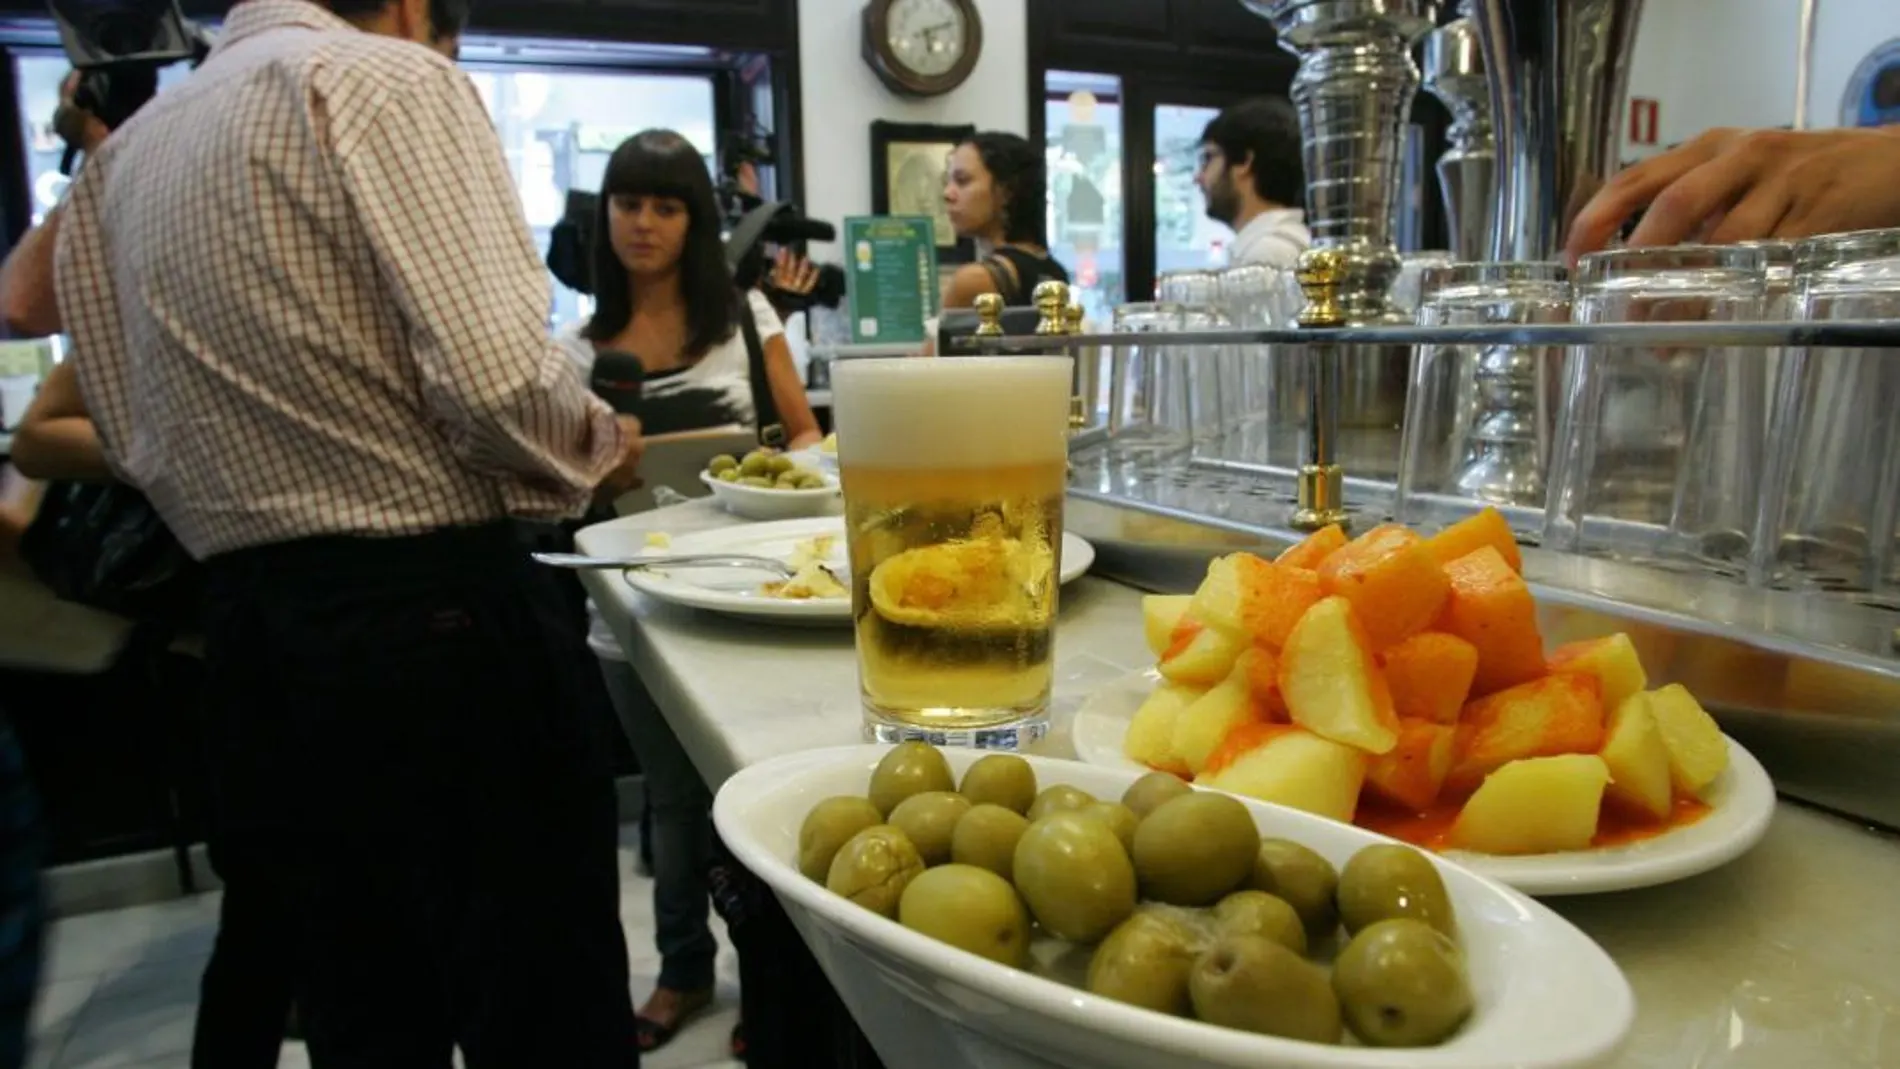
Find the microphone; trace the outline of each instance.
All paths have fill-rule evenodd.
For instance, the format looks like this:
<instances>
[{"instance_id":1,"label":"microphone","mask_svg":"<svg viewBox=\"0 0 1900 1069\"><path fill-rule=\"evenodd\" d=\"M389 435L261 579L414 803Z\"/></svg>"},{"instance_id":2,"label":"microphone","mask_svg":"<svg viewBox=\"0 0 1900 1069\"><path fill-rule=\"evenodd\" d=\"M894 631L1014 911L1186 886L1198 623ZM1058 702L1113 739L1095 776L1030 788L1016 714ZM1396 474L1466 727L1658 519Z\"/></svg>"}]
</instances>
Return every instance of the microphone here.
<instances>
[{"instance_id":1,"label":"microphone","mask_svg":"<svg viewBox=\"0 0 1900 1069\"><path fill-rule=\"evenodd\" d=\"M638 357L623 351L602 350L598 353L594 362L590 382L591 390L620 415L638 416L640 412L645 370Z\"/></svg>"}]
</instances>

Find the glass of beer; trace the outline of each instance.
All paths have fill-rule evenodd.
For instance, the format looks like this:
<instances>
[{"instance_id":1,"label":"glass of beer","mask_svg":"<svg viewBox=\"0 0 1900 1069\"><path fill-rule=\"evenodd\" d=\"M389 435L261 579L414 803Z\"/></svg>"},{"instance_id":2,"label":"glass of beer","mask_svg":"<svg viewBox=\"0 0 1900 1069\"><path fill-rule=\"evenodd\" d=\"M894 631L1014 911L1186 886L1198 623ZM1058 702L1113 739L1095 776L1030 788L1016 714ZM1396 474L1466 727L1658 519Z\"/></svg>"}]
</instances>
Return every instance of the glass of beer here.
<instances>
[{"instance_id":1,"label":"glass of beer","mask_svg":"<svg viewBox=\"0 0 1900 1069\"><path fill-rule=\"evenodd\" d=\"M833 366L833 398L845 507L855 629L868 737L887 742L916 739L941 744L1013 750L1047 733L1067 462L1067 430L1073 361L1065 356L845 359Z\"/></svg>"}]
</instances>

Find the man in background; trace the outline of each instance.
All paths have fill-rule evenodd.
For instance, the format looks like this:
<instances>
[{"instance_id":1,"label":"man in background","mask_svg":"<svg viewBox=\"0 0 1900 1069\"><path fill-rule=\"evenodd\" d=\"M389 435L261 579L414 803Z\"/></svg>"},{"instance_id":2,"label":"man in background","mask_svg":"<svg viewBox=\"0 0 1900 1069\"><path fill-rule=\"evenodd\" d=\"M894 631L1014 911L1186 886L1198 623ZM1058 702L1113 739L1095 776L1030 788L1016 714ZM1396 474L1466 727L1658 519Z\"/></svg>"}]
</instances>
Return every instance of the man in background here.
<instances>
[{"instance_id":1,"label":"man in background","mask_svg":"<svg viewBox=\"0 0 1900 1069\"><path fill-rule=\"evenodd\" d=\"M437 26L464 20L467 0L246 0L233 8L212 58L100 147L73 190L59 249L58 294L84 399L115 471L145 492L192 555L206 561L209 744L227 881L226 926L237 903L282 922L314 1064L322 1066L443 1066L458 1046L469 1069L545 1064L586 1069L638 1065L625 945L618 918L617 817L605 742L572 690L590 667L553 583L522 555L510 519L567 517L635 480L637 433L592 396L545 332L549 293L494 130L472 84L425 45ZM199 1050L196 1066L229 1066Z\"/></svg>"},{"instance_id":2,"label":"man in background","mask_svg":"<svg viewBox=\"0 0 1900 1069\"><path fill-rule=\"evenodd\" d=\"M1297 114L1288 102L1275 98L1256 98L1226 109L1206 127L1202 138L1196 182L1206 198L1208 216L1237 232L1228 260L1232 266L1261 265L1291 270L1312 241L1301 208L1305 194L1301 133Z\"/></svg>"}]
</instances>

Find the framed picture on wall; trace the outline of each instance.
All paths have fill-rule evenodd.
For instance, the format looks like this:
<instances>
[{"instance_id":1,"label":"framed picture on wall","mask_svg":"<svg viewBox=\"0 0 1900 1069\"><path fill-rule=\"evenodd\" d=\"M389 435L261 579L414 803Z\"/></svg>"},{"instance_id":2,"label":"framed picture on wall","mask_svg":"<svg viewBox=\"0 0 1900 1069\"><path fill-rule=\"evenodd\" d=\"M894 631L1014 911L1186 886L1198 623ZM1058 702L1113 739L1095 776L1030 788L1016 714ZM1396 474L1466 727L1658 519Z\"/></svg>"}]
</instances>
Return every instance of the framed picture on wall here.
<instances>
[{"instance_id":1,"label":"framed picture on wall","mask_svg":"<svg viewBox=\"0 0 1900 1069\"><path fill-rule=\"evenodd\" d=\"M957 145L976 132L972 125L952 126L896 123L880 121L871 124L872 214L879 216L925 216L933 219L939 263L967 263L974 259L974 243L957 239L943 204L943 190L948 157Z\"/></svg>"}]
</instances>

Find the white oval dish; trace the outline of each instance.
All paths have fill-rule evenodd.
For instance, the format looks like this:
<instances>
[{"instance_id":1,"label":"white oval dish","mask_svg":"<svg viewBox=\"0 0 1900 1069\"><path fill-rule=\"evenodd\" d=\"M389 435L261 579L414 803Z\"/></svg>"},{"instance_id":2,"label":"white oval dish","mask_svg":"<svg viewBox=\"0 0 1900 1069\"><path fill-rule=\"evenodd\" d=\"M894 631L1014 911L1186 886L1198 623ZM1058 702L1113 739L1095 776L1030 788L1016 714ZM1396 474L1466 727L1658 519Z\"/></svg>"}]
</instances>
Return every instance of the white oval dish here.
<instances>
[{"instance_id":1,"label":"white oval dish","mask_svg":"<svg viewBox=\"0 0 1900 1069\"><path fill-rule=\"evenodd\" d=\"M852 619L849 599L788 600L765 596L761 589L767 579L760 573L728 568L714 569L700 568L625 572L625 579L635 589L657 599L684 606L744 618L809 624L848 625ZM788 560L799 543L827 535L835 538L834 551L825 563L840 577L848 575L843 518L834 516L730 527L674 537L663 554L675 555L732 553ZM1064 585L1085 574L1095 559L1095 548L1081 537L1064 533L1058 577Z\"/></svg>"},{"instance_id":2,"label":"white oval dish","mask_svg":"<svg viewBox=\"0 0 1900 1069\"><path fill-rule=\"evenodd\" d=\"M830 511L841 496L841 490L835 473L819 471L828 484L825 488L803 490L767 489L723 481L707 472L701 472L701 481L711 489L715 500L729 512L746 519L758 521L775 521L818 516Z\"/></svg>"},{"instance_id":3,"label":"white oval dish","mask_svg":"<svg viewBox=\"0 0 1900 1069\"><path fill-rule=\"evenodd\" d=\"M1715 869L1748 852L1766 833L1777 802L1772 780L1752 755L1731 738L1729 768L1711 789L1710 812L1699 821L1633 844L1566 853L1511 857L1451 851L1446 854L1467 867L1528 894L1553 897L1629 890L1672 882ZM1124 754L1125 733L1137 709L1161 679L1152 668L1106 684L1087 699L1076 714L1072 733L1076 752L1081 761L1104 768L1150 771Z\"/></svg>"},{"instance_id":4,"label":"white oval dish","mask_svg":"<svg viewBox=\"0 0 1900 1069\"><path fill-rule=\"evenodd\" d=\"M1390 1050L1314 1045L1222 1029L1132 1007L956 950L852 904L802 876L793 865L801 821L815 802L839 794L863 794L885 747L861 746L796 753L747 768L726 782L715 801L715 820L723 840L743 865L770 886L885 1063L907 1069L1267 1069L1573 1069L1604 1064L1618 1052L1634 1021L1634 993L1603 949L1555 913L1518 893L1443 858L1434 858L1453 900L1476 1001L1473 1019L1449 1042L1437 1048ZM1390 840L1357 828L1282 807L1247 801L1261 833L1299 841L1340 865L1361 848ZM1041 785L1070 784L1105 799L1118 798L1138 774L1030 756ZM958 775L984 753L949 749L945 754Z\"/></svg>"}]
</instances>

